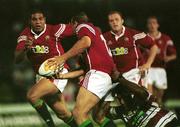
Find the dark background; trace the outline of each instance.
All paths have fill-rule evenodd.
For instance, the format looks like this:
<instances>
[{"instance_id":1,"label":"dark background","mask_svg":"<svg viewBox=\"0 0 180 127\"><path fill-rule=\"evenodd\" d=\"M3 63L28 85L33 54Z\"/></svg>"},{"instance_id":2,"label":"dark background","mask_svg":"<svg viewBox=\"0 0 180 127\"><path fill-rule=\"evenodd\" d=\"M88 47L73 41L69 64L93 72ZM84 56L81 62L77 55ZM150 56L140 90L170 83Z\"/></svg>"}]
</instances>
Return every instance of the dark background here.
<instances>
[{"instance_id":1,"label":"dark background","mask_svg":"<svg viewBox=\"0 0 180 127\"><path fill-rule=\"evenodd\" d=\"M21 93L21 90L16 90L16 83L12 80L12 75L14 68L13 60L15 47L17 43L16 41L18 34L22 31L24 27L28 25L28 15L30 10L35 7L39 7L45 10L47 15L47 22L52 24L56 24L60 22L68 23L71 17L75 14L81 11L85 11L88 15L93 23L101 28L103 32L109 30L107 19L107 13L111 10L117 10L122 12L125 18L126 25L146 32L146 18L151 15L155 15L159 18L160 26L160 31L167 34L171 36L177 49L178 55L179 57L180 51L180 0L0 0L0 44L1 42L0 51L0 102L9 102L16 101L15 94L13 93ZM169 63L167 68L168 76L169 88L166 93L166 98L180 98L180 60L178 57L177 60ZM65 41L64 45L67 50L71 46L70 42ZM17 96L23 96L23 94Z\"/></svg>"}]
</instances>

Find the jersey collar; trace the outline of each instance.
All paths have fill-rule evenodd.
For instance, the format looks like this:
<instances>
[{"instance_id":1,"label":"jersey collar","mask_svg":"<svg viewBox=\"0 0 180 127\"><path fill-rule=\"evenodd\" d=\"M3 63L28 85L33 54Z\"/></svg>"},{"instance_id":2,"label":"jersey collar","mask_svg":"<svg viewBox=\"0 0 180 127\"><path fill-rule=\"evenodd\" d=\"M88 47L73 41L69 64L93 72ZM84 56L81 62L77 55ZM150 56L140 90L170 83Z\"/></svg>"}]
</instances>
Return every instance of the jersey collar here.
<instances>
[{"instance_id":1,"label":"jersey collar","mask_svg":"<svg viewBox=\"0 0 180 127\"><path fill-rule=\"evenodd\" d=\"M115 37L116 42L118 39L124 35L125 31L125 27L123 25L122 27L122 33L119 35L118 35L112 31L110 31L112 35L113 34Z\"/></svg>"},{"instance_id":2,"label":"jersey collar","mask_svg":"<svg viewBox=\"0 0 180 127\"><path fill-rule=\"evenodd\" d=\"M160 31L156 37L152 37L149 33L147 35L151 37L153 40L161 38L162 33Z\"/></svg>"},{"instance_id":3,"label":"jersey collar","mask_svg":"<svg viewBox=\"0 0 180 127\"><path fill-rule=\"evenodd\" d=\"M32 35L33 34L35 39L36 39L42 35L46 30L46 23L44 29L40 34L36 34L33 30L32 28L31 30Z\"/></svg>"}]
</instances>

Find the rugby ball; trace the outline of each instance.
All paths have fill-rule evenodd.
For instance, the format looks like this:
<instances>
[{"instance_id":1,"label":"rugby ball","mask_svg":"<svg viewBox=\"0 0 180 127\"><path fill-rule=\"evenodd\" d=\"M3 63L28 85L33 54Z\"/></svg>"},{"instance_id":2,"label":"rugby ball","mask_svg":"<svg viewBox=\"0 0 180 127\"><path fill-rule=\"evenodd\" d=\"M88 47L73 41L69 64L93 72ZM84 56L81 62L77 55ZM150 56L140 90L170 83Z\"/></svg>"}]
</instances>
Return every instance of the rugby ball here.
<instances>
[{"instance_id":1,"label":"rugby ball","mask_svg":"<svg viewBox=\"0 0 180 127\"><path fill-rule=\"evenodd\" d=\"M56 65L50 67L49 65L48 67L48 60L45 60L40 66L38 71L39 73L39 75L46 76L52 76L62 71L64 67L64 64L58 66L54 66Z\"/></svg>"}]
</instances>

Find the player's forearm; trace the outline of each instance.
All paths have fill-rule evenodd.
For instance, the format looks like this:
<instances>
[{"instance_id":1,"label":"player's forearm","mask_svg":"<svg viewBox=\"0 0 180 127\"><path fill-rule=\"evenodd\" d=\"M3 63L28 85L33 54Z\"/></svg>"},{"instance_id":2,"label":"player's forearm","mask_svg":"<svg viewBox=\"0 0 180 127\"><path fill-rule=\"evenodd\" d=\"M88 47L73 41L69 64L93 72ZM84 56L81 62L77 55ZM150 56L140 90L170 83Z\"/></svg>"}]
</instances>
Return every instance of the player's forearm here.
<instances>
[{"instance_id":1,"label":"player's forearm","mask_svg":"<svg viewBox=\"0 0 180 127\"><path fill-rule=\"evenodd\" d=\"M15 56L14 60L15 64L17 64L21 62L25 59L26 55L26 51L22 50L18 51L15 51Z\"/></svg>"},{"instance_id":2,"label":"player's forearm","mask_svg":"<svg viewBox=\"0 0 180 127\"><path fill-rule=\"evenodd\" d=\"M174 55L166 56L165 61L165 62L169 62L174 60L178 57L177 56L176 54L172 54Z\"/></svg>"},{"instance_id":3,"label":"player's forearm","mask_svg":"<svg viewBox=\"0 0 180 127\"><path fill-rule=\"evenodd\" d=\"M145 102L149 96L149 93L142 87L141 87L134 83L127 80L123 77L122 77L120 78L119 79L119 84L123 86L123 87L127 89L133 94L141 99L143 99L141 100Z\"/></svg>"},{"instance_id":4,"label":"player's forearm","mask_svg":"<svg viewBox=\"0 0 180 127\"><path fill-rule=\"evenodd\" d=\"M77 71L69 72L64 74L60 74L59 77L59 78L66 79L75 78L80 76L84 74L84 71L83 70L79 70Z\"/></svg>"},{"instance_id":5,"label":"player's forearm","mask_svg":"<svg viewBox=\"0 0 180 127\"><path fill-rule=\"evenodd\" d=\"M146 64L149 64L151 67L151 65L153 62L156 56L158 48L157 45L153 45L150 50L148 59L147 60Z\"/></svg>"},{"instance_id":6,"label":"player's forearm","mask_svg":"<svg viewBox=\"0 0 180 127\"><path fill-rule=\"evenodd\" d=\"M91 41L89 37L85 36L86 37L83 37L75 43L73 47L68 51L64 54L61 56L63 57L65 61L69 59L70 58L82 53L83 52L85 52L83 51L90 47Z\"/></svg>"}]
</instances>

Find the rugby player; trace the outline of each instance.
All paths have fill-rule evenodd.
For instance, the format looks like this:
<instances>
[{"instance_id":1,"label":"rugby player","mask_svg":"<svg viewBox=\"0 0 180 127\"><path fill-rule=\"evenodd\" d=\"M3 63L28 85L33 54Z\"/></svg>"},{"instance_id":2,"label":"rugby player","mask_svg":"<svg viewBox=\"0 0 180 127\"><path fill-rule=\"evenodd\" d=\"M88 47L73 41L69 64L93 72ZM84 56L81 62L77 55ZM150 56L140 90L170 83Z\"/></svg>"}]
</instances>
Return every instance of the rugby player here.
<instances>
[{"instance_id":1,"label":"rugby player","mask_svg":"<svg viewBox=\"0 0 180 127\"><path fill-rule=\"evenodd\" d=\"M117 95L119 98L120 102L120 106L112 107L110 107L108 117L111 118L118 119L122 119L126 125L128 127L176 127L180 126L177 120L177 118L176 114L171 111L169 111L165 109L159 107L155 101L155 98L144 89L145 88L134 83L129 81L122 77L121 76L118 80L118 85L112 89L113 93Z\"/></svg>"},{"instance_id":2,"label":"rugby player","mask_svg":"<svg viewBox=\"0 0 180 127\"><path fill-rule=\"evenodd\" d=\"M58 65L63 63L70 58L77 55L82 53L86 62L87 69L84 80L79 90L79 92L77 96L75 107L73 111L73 114L75 119L77 123L80 127L93 127L93 125L89 118L88 113L92 110L90 109L96 108L96 111L99 112L98 103L112 85L111 78L110 76L113 70L114 66L114 64L110 53L106 45L105 41L98 28L93 25L94 24L89 23L87 17L81 14L78 15L73 18L73 23L76 29L76 34L79 39L74 45L71 49L61 56L55 57L53 59L49 60L49 66L51 66ZM102 127L115 127L115 124L110 120L104 117L96 116L101 118L97 118L99 123ZM106 99L106 101L110 101L112 99L110 95ZM97 104L97 109L96 107Z\"/></svg>"},{"instance_id":3,"label":"rugby player","mask_svg":"<svg viewBox=\"0 0 180 127\"><path fill-rule=\"evenodd\" d=\"M119 84L111 89L110 89L116 97L118 97L120 101L120 105L118 106L112 106L108 107L108 113L106 113L107 117L111 119L122 119L123 121L127 127L176 127L179 125L178 123L176 114L166 109L160 108L158 104L156 102L156 98L147 92L142 86L138 86L138 85L134 83L129 81L122 77L120 77L115 81ZM60 74L59 73L58 78L64 79L69 78L74 78L83 74L83 69L82 69L74 71L64 74ZM106 94L103 98L107 96L109 94ZM110 93L109 90L108 93ZM100 107L103 108L103 107L104 106Z\"/></svg>"},{"instance_id":4,"label":"rugby player","mask_svg":"<svg viewBox=\"0 0 180 127\"><path fill-rule=\"evenodd\" d=\"M103 35L106 40L108 46L111 50L113 57L114 62L116 65L117 69L119 72L121 74L128 80L133 82L137 84L140 84L146 87L147 87L145 83L145 74L146 72L150 67L156 55L157 51L157 47L153 40L143 32L140 32L134 29L128 28L123 25L124 21L123 17L121 13L117 11L113 11L108 14L108 19L111 30L103 34ZM146 63L144 63L144 60L141 52L138 46L142 46L150 49L148 58Z\"/></svg>"},{"instance_id":5,"label":"rugby player","mask_svg":"<svg viewBox=\"0 0 180 127\"><path fill-rule=\"evenodd\" d=\"M73 34L73 29L72 25L60 24L56 25L52 25L46 24L46 18L42 10L33 10L30 16L30 27L26 27L22 32L17 40L18 43L16 48L15 55L15 62L18 63L23 60L23 58L27 55L28 58L32 64L32 66L37 75L37 80L36 84L32 86L29 90L27 94L27 98L28 100L37 111L39 114L44 120L49 127L55 127L55 126L49 112L48 111L45 102L49 105L59 118L63 120L64 122L73 127L76 127L76 123L73 118L71 112L67 109L64 98L62 94L63 91L67 83L67 80L53 79L47 77L43 77L39 75L38 74L38 70L41 64L46 60L55 56L61 56L64 52L63 48L61 44L61 39L65 37L70 36ZM67 71L68 67L65 63L63 71L65 73L69 72Z\"/></svg>"},{"instance_id":6,"label":"rugby player","mask_svg":"<svg viewBox=\"0 0 180 127\"><path fill-rule=\"evenodd\" d=\"M158 47L158 52L153 63L151 68L149 69L148 78L148 83L149 89L157 98L158 103L161 104L162 104L162 99L164 94L164 90L168 89L167 88L167 77L165 67L166 69L166 63L167 63L176 59L176 49L171 38L167 35L163 33L162 33L157 29L159 29L159 25L158 20L155 16L152 16L147 19L147 21L148 35L155 41ZM145 50L144 56L147 57L149 51L147 50Z\"/></svg>"}]
</instances>

